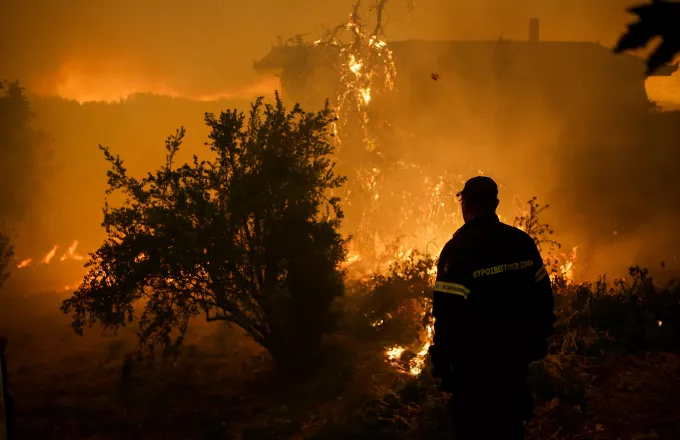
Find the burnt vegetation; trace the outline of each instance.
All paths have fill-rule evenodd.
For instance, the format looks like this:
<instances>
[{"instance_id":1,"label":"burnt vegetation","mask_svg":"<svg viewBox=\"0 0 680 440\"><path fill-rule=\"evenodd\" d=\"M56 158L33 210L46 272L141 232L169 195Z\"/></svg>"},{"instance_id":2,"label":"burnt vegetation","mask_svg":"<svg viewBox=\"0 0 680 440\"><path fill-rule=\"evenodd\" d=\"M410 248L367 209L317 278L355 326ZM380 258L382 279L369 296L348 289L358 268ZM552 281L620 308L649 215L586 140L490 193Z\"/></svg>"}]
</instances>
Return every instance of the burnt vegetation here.
<instances>
[{"instance_id":1,"label":"burnt vegetation","mask_svg":"<svg viewBox=\"0 0 680 440\"><path fill-rule=\"evenodd\" d=\"M180 130L166 141L166 165L141 180L128 176L121 159L101 147L109 164L109 192L122 191L123 205L105 208L106 243L90 256L88 277L61 309L72 316L74 329L82 334L88 325L101 324L110 330L134 325L140 348L126 355L120 368L121 406L129 409L151 387L162 394L159 379L176 384L175 399L189 399L222 381L217 364L199 346L184 343L194 318L237 325L270 354L253 359L254 382L245 381L245 397L210 400L232 416L218 415L213 406L203 423L185 413L191 423L202 423L206 438L275 438L343 439L348 438L446 438L450 422L446 395L437 390L421 350L427 344L431 288L436 258L428 252L412 251L404 255L397 242L386 250L387 269L357 279L344 277L345 240L338 231L342 217L339 199L333 196L345 180L335 174L328 129L335 118L327 107L317 114L306 113L296 106L289 112L278 98L272 106L256 100L248 118L235 110L205 117L211 130L209 146L212 158L177 166L174 161L185 131ZM680 432L680 422L655 410L665 396L680 389L672 376L680 364L674 355L680 348L680 292L675 284L656 286L645 268L633 267L626 279L609 280L604 276L595 283L573 283L560 269L559 244L552 237L553 231L541 218L546 208L532 198L514 225L527 231L542 249L554 281L558 321L547 358L531 366L537 410L527 429L529 438L670 438ZM175 369L168 370L168 360L138 362L156 347L163 348ZM150 425L117 428L120 434L152 437ZM238 408L261 410L269 407L259 418L242 420ZM111 358L121 358L122 346L111 343ZM388 359L385 352L396 345L404 348ZM253 389L260 393L261 404L251 403ZM274 360L275 369L267 367L266 357ZM99 433L96 422L87 432ZM220 342L227 336L217 327ZM635 413L623 422L631 407ZM169 431L161 438L176 438Z\"/></svg>"},{"instance_id":2,"label":"burnt vegetation","mask_svg":"<svg viewBox=\"0 0 680 440\"><path fill-rule=\"evenodd\" d=\"M437 389L422 350L428 344L432 287L437 255L427 250L404 251L396 241L377 260L384 265L359 277L350 277L346 265L349 239L340 233L343 217L341 194L346 179L336 172L332 129L336 119L328 105L318 113L307 113L298 106L286 110L278 96L272 105L257 99L247 115L234 110L204 116L211 133L203 157L178 165L177 156L185 136L183 127L167 139L165 164L142 178L130 176L121 158L106 147L100 147L110 166L103 225L108 237L87 263L88 273L80 287L60 305L78 335L85 336L101 326L108 341L105 360L74 356L59 359L62 370L46 373L40 368L21 368L12 378L18 389L18 428L24 438L267 439L449 439L449 397ZM547 357L530 367L536 410L527 428L528 439L680 439L680 382L680 284L656 285L646 268L631 267L627 277L610 280L605 274L595 282L575 282L567 277L561 247L543 218L548 207L532 199L514 225L530 234L541 250L553 280L558 320ZM31 113L19 85L4 84L1 110L16 119L0 119L1 166L11 163L37 164L39 133L30 127ZM678 51L677 28L668 24L678 4L659 1L632 10L641 18L620 41L617 52L642 47L654 36L662 36L665 44L649 60L650 72L667 61ZM0 193L2 212L13 212L9 222L26 215L23 194ZM0 287L11 269L13 248L6 235L0 235ZM34 167L22 189L34 191ZM207 321L211 331L207 337L193 329ZM128 331L137 341L127 346L120 335ZM377 12L381 14L386 1L378 1ZM19 152L26 157L3 159ZM371 36L382 32L380 23Z\"/></svg>"}]
</instances>

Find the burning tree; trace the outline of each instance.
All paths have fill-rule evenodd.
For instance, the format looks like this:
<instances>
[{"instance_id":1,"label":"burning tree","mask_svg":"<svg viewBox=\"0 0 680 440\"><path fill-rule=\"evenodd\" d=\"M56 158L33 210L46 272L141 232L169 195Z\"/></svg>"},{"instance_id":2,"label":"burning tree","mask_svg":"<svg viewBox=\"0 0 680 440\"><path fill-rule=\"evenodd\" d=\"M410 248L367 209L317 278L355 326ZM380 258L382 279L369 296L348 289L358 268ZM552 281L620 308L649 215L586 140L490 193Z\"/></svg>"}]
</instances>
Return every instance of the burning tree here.
<instances>
[{"instance_id":1,"label":"burning tree","mask_svg":"<svg viewBox=\"0 0 680 440\"><path fill-rule=\"evenodd\" d=\"M383 39L383 19L387 0L378 0L372 9L376 14L376 22L372 30L367 30L367 25L363 20L360 13L362 2L358 0L354 5L348 21L326 32L326 36L314 43L330 49L338 56L341 88L337 100L338 113L341 117L336 125L336 130L351 127L350 121L358 123L364 148L370 152L376 150L375 138L372 133L373 123L369 110L375 94L393 90L396 71L391 51ZM348 33L350 37L349 43L343 40L343 33Z\"/></svg>"},{"instance_id":2,"label":"burning tree","mask_svg":"<svg viewBox=\"0 0 680 440\"><path fill-rule=\"evenodd\" d=\"M442 230L447 237L452 227L460 223L453 203L460 177L448 175L434 175L430 169L407 160L400 149L405 138L391 125L388 116L390 95L395 89L397 72L392 52L385 39L385 26L387 22L389 0L374 0L368 9L365 1L357 0L346 22L326 31L325 36L315 42L316 46L324 51L336 71L338 82L337 95L334 100L337 110L338 120L334 127L338 149L339 162L350 178L344 194L348 223L353 229L352 253L357 266L369 267L397 235L420 236L419 244L439 238ZM362 12L366 8L373 18L368 21ZM408 8L412 10L413 2L408 0ZM407 239L401 243L407 245Z\"/></svg>"},{"instance_id":3,"label":"burning tree","mask_svg":"<svg viewBox=\"0 0 680 440\"><path fill-rule=\"evenodd\" d=\"M206 113L205 121L211 129L209 146L216 158L200 161L195 155L192 163L175 168L174 159L184 137L184 128L166 140L167 158L166 165L141 180L128 176L122 160L100 145L110 165L108 194L121 191L126 200L121 207L104 206L104 223L109 237L85 265L90 269L81 286L62 305L63 312L72 314L74 331L82 335L84 327L98 322L114 330L135 319L134 305L143 305L143 311L138 318L140 347L176 349L182 341L192 316L203 315L207 321L225 321L240 326L271 354L280 367L289 368L316 352L324 332L334 323L329 310L332 302L343 294L343 273L340 267L345 258L345 241L338 232L343 217L338 198L332 194L346 180L334 172L333 149L327 138L334 117L327 104L319 114L304 113L298 105L287 113L277 93L275 105L263 105L261 97L252 106L248 120L235 110L223 112L219 117Z\"/></svg>"}]
</instances>

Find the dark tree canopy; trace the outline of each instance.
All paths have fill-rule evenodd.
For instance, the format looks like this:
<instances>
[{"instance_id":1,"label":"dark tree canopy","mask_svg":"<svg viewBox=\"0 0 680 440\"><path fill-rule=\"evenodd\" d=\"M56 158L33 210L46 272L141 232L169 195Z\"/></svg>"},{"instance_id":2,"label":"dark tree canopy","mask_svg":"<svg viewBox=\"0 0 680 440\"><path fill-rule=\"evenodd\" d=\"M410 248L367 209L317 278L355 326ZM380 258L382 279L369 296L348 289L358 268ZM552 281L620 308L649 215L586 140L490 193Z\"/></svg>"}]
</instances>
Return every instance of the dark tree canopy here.
<instances>
[{"instance_id":1,"label":"dark tree canopy","mask_svg":"<svg viewBox=\"0 0 680 440\"><path fill-rule=\"evenodd\" d=\"M47 135L33 127L33 115L30 105L21 87L17 82L11 83L0 81L0 189L0 222L18 222L24 220L32 204L42 191L41 182L47 170L46 165L47 144L49 140Z\"/></svg>"},{"instance_id":2,"label":"dark tree canopy","mask_svg":"<svg viewBox=\"0 0 680 440\"><path fill-rule=\"evenodd\" d=\"M9 239L4 235L0 232L0 289L3 285L7 279L9 275L9 265L14 255L13 248L10 243Z\"/></svg>"},{"instance_id":3,"label":"dark tree canopy","mask_svg":"<svg viewBox=\"0 0 680 440\"><path fill-rule=\"evenodd\" d=\"M629 25L627 30L620 38L614 50L615 53L621 53L625 51L643 48L649 44L655 37L660 37L663 41L650 55L647 60L647 73L651 74L665 64L671 62L680 51L680 1L653 0L651 3L639 5L629 8L628 11L638 16L638 21Z\"/></svg>"},{"instance_id":4,"label":"dark tree canopy","mask_svg":"<svg viewBox=\"0 0 680 440\"><path fill-rule=\"evenodd\" d=\"M338 232L343 215L334 192L346 180L334 173L333 148L328 140L329 126L334 118L328 104L319 114L304 113L298 105L288 113L277 94L275 105L263 104L262 97L253 104L248 118L234 110L215 115L206 113L205 121L211 129L209 147L215 159L199 160L195 155L192 163L176 167L173 160L185 134L183 128L166 140L167 164L141 180L128 176L122 160L100 145L110 166L108 195L117 191L126 197L121 207L104 207L104 222L109 238L90 258L88 275L72 297L63 303L62 310L73 315L73 328L81 334L85 326L99 323L114 329L138 318L141 346L175 348L181 343L190 317L202 314L208 321L222 320L241 326L282 365L316 349L324 332L333 324L329 310L334 299L343 295L343 272L340 268L345 256L345 241ZM135 308L144 310L135 318Z\"/></svg>"}]
</instances>

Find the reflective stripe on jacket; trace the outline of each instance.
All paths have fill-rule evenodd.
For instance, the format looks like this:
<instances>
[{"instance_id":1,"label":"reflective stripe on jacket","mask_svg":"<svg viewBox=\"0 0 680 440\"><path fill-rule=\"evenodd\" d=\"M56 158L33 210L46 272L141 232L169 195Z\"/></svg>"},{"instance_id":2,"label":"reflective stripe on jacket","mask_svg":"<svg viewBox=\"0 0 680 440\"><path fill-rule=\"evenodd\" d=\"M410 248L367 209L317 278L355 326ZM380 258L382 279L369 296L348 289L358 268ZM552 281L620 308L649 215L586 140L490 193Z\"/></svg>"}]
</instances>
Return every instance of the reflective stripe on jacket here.
<instances>
[{"instance_id":1,"label":"reflective stripe on jacket","mask_svg":"<svg viewBox=\"0 0 680 440\"><path fill-rule=\"evenodd\" d=\"M536 245L531 237L520 229L504 224L495 215L465 223L441 251L433 297L434 342L430 350L435 368L446 369L445 365L468 364L504 357L527 363L542 358L547 348L546 341L556 320L553 310L554 302L550 279Z\"/></svg>"}]
</instances>

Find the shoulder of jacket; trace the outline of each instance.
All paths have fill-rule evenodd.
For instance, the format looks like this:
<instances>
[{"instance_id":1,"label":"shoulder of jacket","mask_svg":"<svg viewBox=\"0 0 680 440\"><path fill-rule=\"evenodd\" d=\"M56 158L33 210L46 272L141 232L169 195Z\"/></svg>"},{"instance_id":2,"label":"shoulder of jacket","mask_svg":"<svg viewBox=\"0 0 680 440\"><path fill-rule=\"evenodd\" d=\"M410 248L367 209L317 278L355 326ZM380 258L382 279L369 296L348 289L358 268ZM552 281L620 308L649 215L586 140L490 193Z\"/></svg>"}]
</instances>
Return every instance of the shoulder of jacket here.
<instances>
[{"instance_id":1,"label":"shoulder of jacket","mask_svg":"<svg viewBox=\"0 0 680 440\"><path fill-rule=\"evenodd\" d=\"M463 226L457 230L456 231L451 238L447 243L447 245L456 246L460 244L465 238L466 234L467 235L465 226Z\"/></svg>"},{"instance_id":2,"label":"shoulder of jacket","mask_svg":"<svg viewBox=\"0 0 680 440\"><path fill-rule=\"evenodd\" d=\"M519 240L526 242L534 242L530 235L523 230L517 227L504 223L502 223L503 232Z\"/></svg>"},{"instance_id":3,"label":"shoulder of jacket","mask_svg":"<svg viewBox=\"0 0 680 440\"><path fill-rule=\"evenodd\" d=\"M465 233L463 228L459 228L447 242L444 246L442 250L441 255L449 254L458 250L462 245L464 239Z\"/></svg>"}]
</instances>

